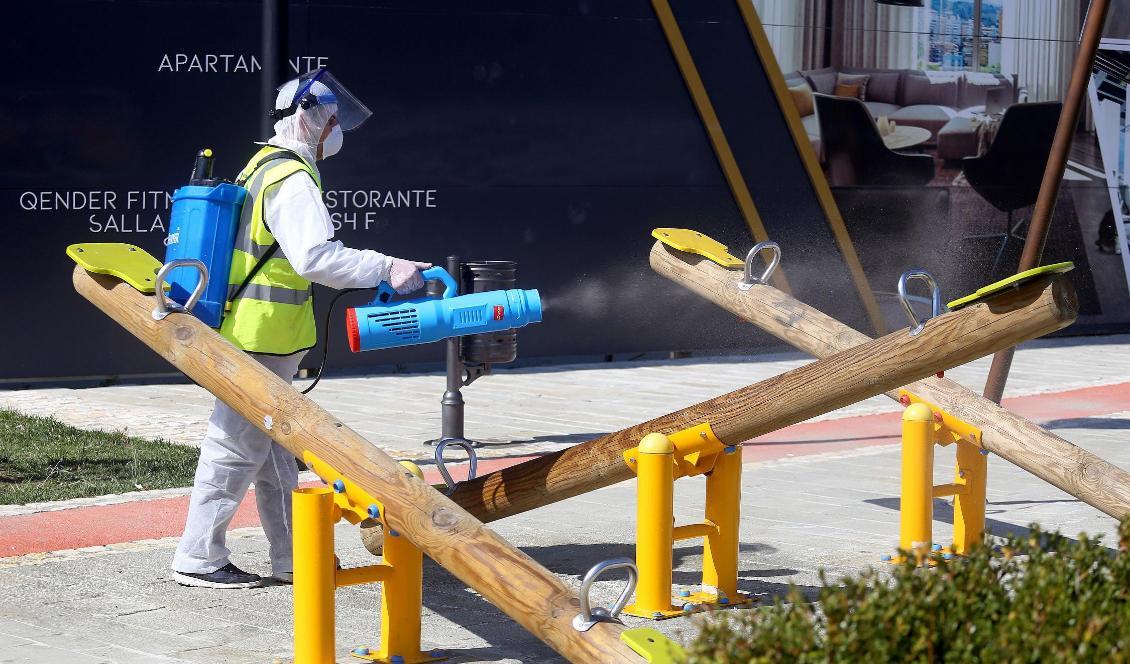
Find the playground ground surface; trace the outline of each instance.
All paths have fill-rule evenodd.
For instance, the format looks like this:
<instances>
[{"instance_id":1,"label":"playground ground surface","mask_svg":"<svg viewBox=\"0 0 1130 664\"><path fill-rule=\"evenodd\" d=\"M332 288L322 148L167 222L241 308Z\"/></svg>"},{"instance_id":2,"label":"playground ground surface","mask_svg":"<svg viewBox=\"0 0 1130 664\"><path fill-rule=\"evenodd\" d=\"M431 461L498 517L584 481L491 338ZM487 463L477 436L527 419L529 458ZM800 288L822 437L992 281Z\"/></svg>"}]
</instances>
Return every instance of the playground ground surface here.
<instances>
[{"instance_id":1,"label":"playground ground surface","mask_svg":"<svg viewBox=\"0 0 1130 664\"><path fill-rule=\"evenodd\" d=\"M0 508L0 662L287 662L292 654L291 587L278 585L240 592L182 588L171 581L168 567L183 522L188 490L173 489ZM899 406L883 396L753 440L744 449L740 587L764 604L783 594L791 582L811 590L821 567L833 578L876 565L898 540ZM769 355L542 367L500 371L467 388L467 433L493 445L482 449L482 473L612 431L777 374L809 361L800 355ZM1119 466L1130 469L1130 335L1044 340L1023 345L1014 362L1005 405ZM198 442L212 401L209 394L188 384L0 391L0 406L55 418L78 427L121 429L134 436L160 437L187 444ZM635 486L627 482L492 524L494 529L573 586L596 561L633 554ZM426 460L431 451L420 442L436 435L443 378L435 373L327 379L312 394L315 399L395 458ZM434 563L425 562L423 646L446 650L456 662L558 662L555 654ZM1031 521L1066 533L1113 534L1117 524L1100 512L992 455L989 467L987 525L993 534L1023 533ZM356 586L337 591L337 645L343 663L352 647L377 645L380 586ZM230 540L235 562L252 571L267 573L266 545L250 500L234 521ZM676 519L680 524L702 520L704 481L693 477L677 482ZM676 589L695 588L702 552L694 540L678 543L674 552ZM344 566L372 563L354 528L343 523L337 528L337 552ZM946 373L974 390L982 385L989 361L985 359ZM945 500L935 500L934 540L948 543L953 512ZM678 618L655 626L683 641L695 633L691 618ZM595 584L594 604L610 606L622 585L614 579ZM950 481L953 448L936 448L936 482ZM439 480L433 466L424 465L428 479Z\"/></svg>"}]
</instances>

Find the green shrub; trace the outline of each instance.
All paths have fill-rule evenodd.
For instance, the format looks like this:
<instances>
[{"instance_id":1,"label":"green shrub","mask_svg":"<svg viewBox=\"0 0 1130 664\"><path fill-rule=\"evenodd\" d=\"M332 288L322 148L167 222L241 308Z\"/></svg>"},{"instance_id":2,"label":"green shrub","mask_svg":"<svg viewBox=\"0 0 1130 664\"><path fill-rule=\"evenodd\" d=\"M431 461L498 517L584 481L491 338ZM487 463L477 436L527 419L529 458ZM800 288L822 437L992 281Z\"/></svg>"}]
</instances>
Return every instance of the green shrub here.
<instances>
[{"instance_id":1,"label":"green shrub","mask_svg":"<svg viewBox=\"0 0 1130 664\"><path fill-rule=\"evenodd\" d=\"M935 568L916 567L913 560L890 568L889 578L871 569L830 586L822 571L818 604L810 604L795 586L784 601L760 610L706 614L699 635L688 650L688 662L1104 662L1130 662L1130 518L1121 524L1119 552L1113 553L1096 538L1067 539L1059 534L1045 534L1034 524L1026 537L1011 537L997 552L985 546L974 549L968 557L939 561Z\"/></svg>"}]
</instances>

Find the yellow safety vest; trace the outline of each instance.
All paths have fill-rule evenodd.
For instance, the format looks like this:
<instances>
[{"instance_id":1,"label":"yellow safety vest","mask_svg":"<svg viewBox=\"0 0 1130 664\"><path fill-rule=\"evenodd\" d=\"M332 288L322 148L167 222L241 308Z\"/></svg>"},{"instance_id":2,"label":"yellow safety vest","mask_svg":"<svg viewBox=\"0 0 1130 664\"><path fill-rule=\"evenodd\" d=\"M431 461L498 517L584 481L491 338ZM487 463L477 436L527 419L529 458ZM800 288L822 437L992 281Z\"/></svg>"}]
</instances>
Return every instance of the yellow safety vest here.
<instances>
[{"instance_id":1,"label":"yellow safety vest","mask_svg":"<svg viewBox=\"0 0 1130 664\"><path fill-rule=\"evenodd\" d=\"M311 283L298 274L287 259L274 246L276 242L268 227L270 220L263 217L266 194L288 177L305 172L321 188L321 184L312 167L294 153L272 146L266 146L255 155L239 175L239 181L244 182L248 192L236 236L228 287L229 307L220 329L221 334L245 351L277 355L288 355L315 346L317 334L313 309ZM231 299L255 267L269 252L271 253L238 296ZM268 155L286 153L295 157L274 159L256 168Z\"/></svg>"}]
</instances>

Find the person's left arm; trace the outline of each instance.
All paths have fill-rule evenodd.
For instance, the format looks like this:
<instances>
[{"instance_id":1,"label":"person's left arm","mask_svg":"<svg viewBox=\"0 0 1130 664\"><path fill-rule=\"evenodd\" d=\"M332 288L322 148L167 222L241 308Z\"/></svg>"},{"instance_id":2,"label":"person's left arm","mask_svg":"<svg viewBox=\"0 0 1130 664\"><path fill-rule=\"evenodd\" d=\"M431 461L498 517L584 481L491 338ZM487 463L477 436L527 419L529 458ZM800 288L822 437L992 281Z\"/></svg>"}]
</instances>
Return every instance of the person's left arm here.
<instances>
[{"instance_id":1,"label":"person's left arm","mask_svg":"<svg viewBox=\"0 0 1130 664\"><path fill-rule=\"evenodd\" d=\"M310 281L337 289L374 287L383 281L389 281L393 258L372 250L359 250L344 246L342 242L334 240L334 228L328 211L312 178L303 173L298 173L282 181L274 192L269 192L264 202L268 228L278 242L283 253L298 274Z\"/></svg>"}]
</instances>

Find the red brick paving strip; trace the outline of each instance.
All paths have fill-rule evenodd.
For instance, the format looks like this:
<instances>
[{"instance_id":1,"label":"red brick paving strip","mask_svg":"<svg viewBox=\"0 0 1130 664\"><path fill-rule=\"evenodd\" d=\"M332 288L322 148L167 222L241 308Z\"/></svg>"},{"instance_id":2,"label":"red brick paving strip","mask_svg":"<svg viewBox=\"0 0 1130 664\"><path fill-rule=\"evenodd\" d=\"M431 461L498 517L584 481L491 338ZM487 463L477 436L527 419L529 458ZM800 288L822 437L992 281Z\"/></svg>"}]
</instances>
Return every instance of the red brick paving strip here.
<instances>
[{"instance_id":1,"label":"red brick paving strip","mask_svg":"<svg viewBox=\"0 0 1130 664\"><path fill-rule=\"evenodd\" d=\"M76 508L0 518L0 558L175 536L181 534L188 505L188 496ZM843 451L898 442L901 413L895 412L802 423L755 439L743 449L743 461L750 462ZM1130 410L1130 382L1005 399L1005 407L1038 423L1098 416ZM239 528L259 525L254 500L249 497L241 506L230 527ZM483 460L479 464L480 472L487 473L525 461L532 456ZM425 479L434 483L440 481L437 470L426 470Z\"/></svg>"}]
</instances>

